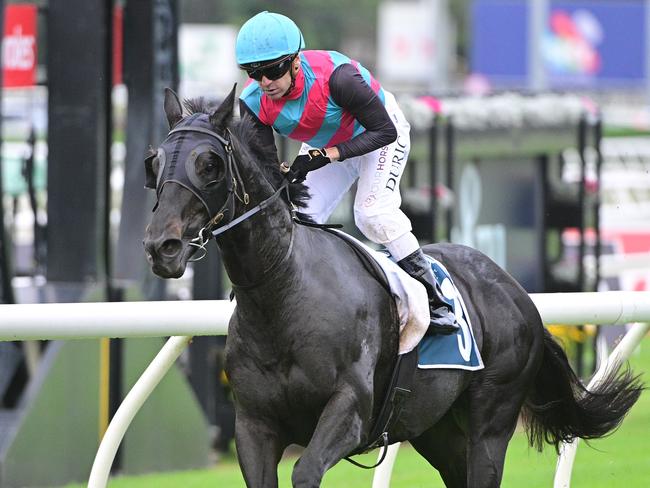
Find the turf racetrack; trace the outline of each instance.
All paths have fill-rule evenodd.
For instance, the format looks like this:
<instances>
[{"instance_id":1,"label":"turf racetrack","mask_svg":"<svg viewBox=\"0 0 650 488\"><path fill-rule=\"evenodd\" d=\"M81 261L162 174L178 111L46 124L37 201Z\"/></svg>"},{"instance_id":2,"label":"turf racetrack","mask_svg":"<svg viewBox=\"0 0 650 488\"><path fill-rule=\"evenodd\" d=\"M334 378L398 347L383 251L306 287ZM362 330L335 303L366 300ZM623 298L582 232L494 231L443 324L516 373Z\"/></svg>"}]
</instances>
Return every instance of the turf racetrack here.
<instances>
[{"instance_id":1,"label":"turf racetrack","mask_svg":"<svg viewBox=\"0 0 650 488\"><path fill-rule=\"evenodd\" d=\"M590 447L581 441L573 469L572 488L609 488L613 487L644 488L650 486L650 458L647 447L650 434L650 391L645 391L619 430L607 438L592 442ZM132 477L115 477L109 483L109 488L197 488L212 487L245 488L244 482L233 454L221 459L215 467L203 470ZM552 488L556 459L554 450L549 446L541 455L528 447L524 433L518 430L509 446L502 486L506 488ZM437 473L409 445L403 445L397 458L391 484L391 488L433 488L444 487ZM327 488L371 487L373 471L362 470L342 461L325 475L323 486ZM650 337L646 337L629 362L636 373L650 371ZM291 468L297 458L288 456L280 465L280 487L290 487ZM368 464L376 461L376 452L358 458ZM65 488L82 488L86 484L76 484ZM645 374L643 379L650 385L650 374Z\"/></svg>"}]
</instances>

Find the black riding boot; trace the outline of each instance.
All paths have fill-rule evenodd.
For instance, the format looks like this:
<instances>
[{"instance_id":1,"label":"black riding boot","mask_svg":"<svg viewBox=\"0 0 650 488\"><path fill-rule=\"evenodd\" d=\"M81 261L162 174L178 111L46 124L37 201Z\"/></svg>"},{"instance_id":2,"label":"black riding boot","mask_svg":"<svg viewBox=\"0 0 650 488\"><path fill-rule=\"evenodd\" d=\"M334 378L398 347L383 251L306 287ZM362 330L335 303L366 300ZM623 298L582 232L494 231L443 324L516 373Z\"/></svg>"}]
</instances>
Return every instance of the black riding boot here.
<instances>
[{"instance_id":1,"label":"black riding boot","mask_svg":"<svg viewBox=\"0 0 650 488\"><path fill-rule=\"evenodd\" d=\"M455 333L459 328L455 317L448 304L443 300L441 291L432 271L430 264L425 257L421 249L419 249L396 263L410 275L425 286L429 298L430 314L431 319L427 334L448 334Z\"/></svg>"}]
</instances>

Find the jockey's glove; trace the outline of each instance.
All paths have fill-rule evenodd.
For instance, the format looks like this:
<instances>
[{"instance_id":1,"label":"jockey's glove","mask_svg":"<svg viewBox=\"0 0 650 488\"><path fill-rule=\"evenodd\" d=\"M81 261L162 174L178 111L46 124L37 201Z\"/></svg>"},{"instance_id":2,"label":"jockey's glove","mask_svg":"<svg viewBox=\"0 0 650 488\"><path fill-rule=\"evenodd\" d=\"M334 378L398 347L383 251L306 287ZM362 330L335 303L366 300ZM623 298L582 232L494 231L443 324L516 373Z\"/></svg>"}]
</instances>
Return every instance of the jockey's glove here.
<instances>
[{"instance_id":1,"label":"jockey's glove","mask_svg":"<svg viewBox=\"0 0 650 488\"><path fill-rule=\"evenodd\" d=\"M331 159L327 157L325 149L310 149L307 153L297 156L291 166L291 170L293 178L293 182L300 182L304 181L308 172L313 171L331 163Z\"/></svg>"}]
</instances>

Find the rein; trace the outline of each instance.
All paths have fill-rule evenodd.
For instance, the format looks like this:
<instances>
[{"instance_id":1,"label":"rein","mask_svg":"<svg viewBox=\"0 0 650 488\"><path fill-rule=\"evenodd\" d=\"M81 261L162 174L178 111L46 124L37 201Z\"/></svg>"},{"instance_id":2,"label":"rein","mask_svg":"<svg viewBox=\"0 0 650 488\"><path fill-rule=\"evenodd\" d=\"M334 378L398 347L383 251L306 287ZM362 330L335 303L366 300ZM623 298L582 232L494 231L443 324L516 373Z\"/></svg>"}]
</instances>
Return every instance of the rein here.
<instances>
[{"instance_id":1,"label":"rein","mask_svg":"<svg viewBox=\"0 0 650 488\"><path fill-rule=\"evenodd\" d=\"M196 258L191 259L191 261L197 261L203 258L208 253L205 247L211 238L219 235L231 229L240 223L246 220L267 207L276 200L281 193L286 190L288 195L288 181L285 181L274 194L240 216L228 223L214 229L215 225L223 219L223 213L219 213L214 217L199 231L198 236L191 240L189 244L203 251L202 255ZM218 220L214 218L219 217Z\"/></svg>"}]
</instances>

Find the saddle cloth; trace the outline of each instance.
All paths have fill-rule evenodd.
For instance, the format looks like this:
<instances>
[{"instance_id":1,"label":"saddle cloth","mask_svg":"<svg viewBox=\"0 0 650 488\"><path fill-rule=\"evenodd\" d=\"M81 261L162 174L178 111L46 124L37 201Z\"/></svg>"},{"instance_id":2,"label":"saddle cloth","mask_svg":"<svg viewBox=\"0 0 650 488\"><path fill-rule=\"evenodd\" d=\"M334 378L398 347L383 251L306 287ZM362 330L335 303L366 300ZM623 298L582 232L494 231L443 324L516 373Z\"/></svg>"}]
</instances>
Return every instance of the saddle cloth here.
<instances>
[{"instance_id":1,"label":"saddle cloth","mask_svg":"<svg viewBox=\"0 0 650 488\"><path fill-rule=\"evenodd\" d=\"M418 367L423 369L436 368L445 368L474 370L483 369L483 363L471 327L469 316L462 297L445 267L438 261L428 256L435 276L441 287L444 296L457 317L460 327L458 333L447 335L435 335L425 336L429 322L429 312L427 292L423 285L410 276L397 265L386 251L376 251L353 237L335 229L327 229L350 243L356 245L377 262L384 272L396 304L400 322L399 354L404 354L418 346Z\"/></svg>"},{"instance_id":2,"label":"saddle cloth","mask_svg":"<svg viewBox=\"0 0 650 488\"><path fill-rule=\"evenodd\" d=\"M335 234L373 262L383 271L383 277L377 276L380 281L389 288L394 299L399 319L399 354L407 353L416 347L428 329L429 319L429 313L427 293L424 286L409 276L384 252L376 251L350 235L335 229L325 229L330 233Z\"/></svg>"},{"instance_id":3,"label":"saddle cloth","mask_svg":"<svg viewBox=\"0 0 650 488\"><path fill-rule=\"evenodd\" d=\"M453 282L451 276L442 263L427 255L429 261L436 280L440 284L445 300L451 307L457 319L460 328L455 334L443 335L438 334L425 336L418 346L418 367L422 369L444 368L474 370L482 369L484 365L473 334L469 315L462 296Z\"/></svg>"}]
</instances>

